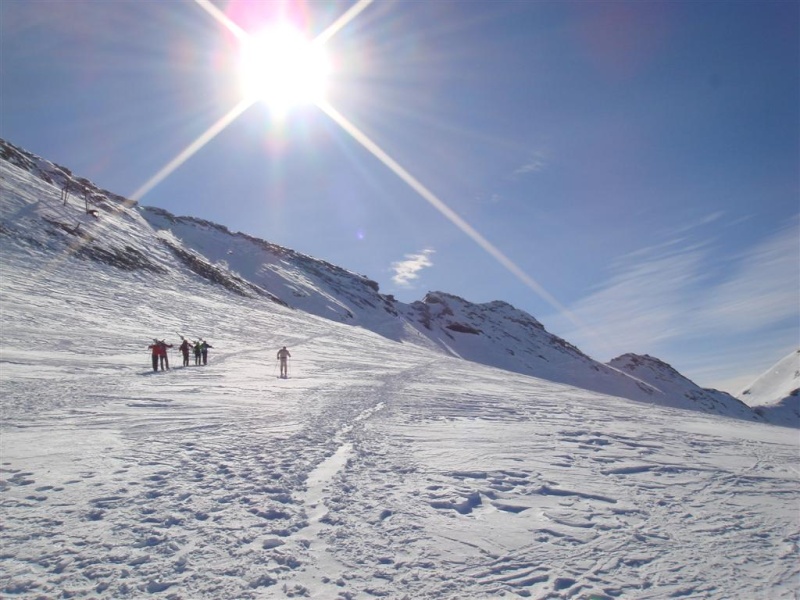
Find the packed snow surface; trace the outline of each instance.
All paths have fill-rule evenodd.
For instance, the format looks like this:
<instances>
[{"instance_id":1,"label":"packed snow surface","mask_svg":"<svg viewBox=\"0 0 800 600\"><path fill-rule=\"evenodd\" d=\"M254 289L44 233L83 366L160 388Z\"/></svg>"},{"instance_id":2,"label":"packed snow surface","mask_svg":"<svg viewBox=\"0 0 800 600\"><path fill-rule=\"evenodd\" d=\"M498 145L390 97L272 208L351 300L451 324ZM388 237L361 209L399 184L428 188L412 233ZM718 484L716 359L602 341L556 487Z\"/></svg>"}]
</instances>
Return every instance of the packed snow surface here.
<instances>
[{"instance_id":1,"label":"packed snow surface","mask_svg":"<svg viewBox=\"0 0 800 600\"><path fill-rule=\"evenodd\" d=\"M240 295L181 266L165 271L119 267L137 252L110 260L106 254L82 251L83 237L66 249L50 242L54 234L37 230L43 214L64 226L57 188L6 167L2 181L21 180L0 202L1 413L0 434L0 596L11 598L320 599L482 599L527 597L541 599L793 599L800 593L798 447L797 430L690 410L645 404L466 361L421 344L404 343L362 328L294 310L267 298ZM147 347L154 337L178 345L180 335L212 343L208 366L184 366L174 347L170 353L171 370L153 372ZM132 224L128 236L142 235L134 208L75 218L87 230L113 218ZM289 379L277 378L276 351L285 344L292 353ZM152 243L152 255L176 261L163 246Z\"/></svg>"}]
</instances>

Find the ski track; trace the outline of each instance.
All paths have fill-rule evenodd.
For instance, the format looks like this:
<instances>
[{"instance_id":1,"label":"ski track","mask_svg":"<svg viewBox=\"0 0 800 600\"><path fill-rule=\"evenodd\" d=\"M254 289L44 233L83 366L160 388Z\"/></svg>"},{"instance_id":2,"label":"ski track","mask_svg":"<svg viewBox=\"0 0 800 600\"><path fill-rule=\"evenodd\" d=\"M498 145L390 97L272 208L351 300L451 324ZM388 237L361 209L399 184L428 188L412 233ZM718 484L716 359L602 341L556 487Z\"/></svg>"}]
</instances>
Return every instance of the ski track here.
<instances>
[{"instance_id":1,"label":"ski track","mask_svg":"<svg viewBox=\"0 0 800 600\"><path fill-rule=\"evenodd\" d=\"M394 408L393 419L379 422L376 433L359 441L365 445L341 476L337 531L331 532L355 569L362 571L365 563L373 564L376 583L363 585L370 595L394 597L398 588L406 590L408 598L493 598L508 594L539 598L613 598L728 597L723 581L735 581L753 567L752 546L768 549L772 539L781 538L784 557L797 554L798 531L788 532L781 517L765 515L758 503L763 494L781 494L797 503L797 483L786 473L758 473L759 453L769 454L768 443L719 444L717 440L692 442L699 452L711 455L693 464L651 436L634 438L617 412L610 418L607 406L580 405L581 420L591 426L575 430L576 415L559 411L544 388L532 403L510 408L509 398L498 398L497 411L485 397L470 408L462 396L445 398L431 411L430 387L416 384L417 395L407 388ZM485 447L497 449L493 433L508 440L515 452L485 460ZM797 567L787 562L772 566L774 576L785 581L797 576ZM738 597L777 597L768 585L744 592ZM745 472L731 471L726 458L739 455ZM418 490L418 503L410 509L403 495L410 489ZM710 564L716 570L710 578L708 556L715 556L723 546L727 553ZM421 532L450 530L451 534L432 540ZM559 447L562 460L554 463L546 450ZM518 535L498 540L495 531L519 531ZM352 543L342 544L342 531L353 530ZM691 546L689 562L674 550ZM450 464L453 470L434 470L426 465ZM435 419L418 420L420 414L438 413ZM726 513L708 510L719 505L720 497ZM376 485L376 474L384 474L382 485ZM403 548L400 557L386 548ZM596 481L596 487L586 488L584 481ZM496 423L496 430L486 426L487 419ZM548 433L531 436L531 429ZM789 464L791 452L782 457Z\"/></svg>"},{"instance_id":2,"label":"ski track","mask_svg":"<svg viewBox=\"0 0 800 600\"><path fill-rule=\"evenodd\" d=\"M358 597L421 598L497 598L508 594L539 598L617 598L726 597L725 586L750 568L754 545L772 553L772 539L782 539L782 556L767 581L785 581L797 576L797 531L786 532L786 515L769 516L760 507L760 498L778 494L797 504L797 479L775 466L795 459L767 442L697 437L673 450L669 441L679 434L657 423L666 416L657 410L643 427L641 413L626 418L624 402L572 392L541 382L518 397L501 390L503 373L419 360L362 362L350 371L327 364L342 352L326 354L326 340L308 337L295 354L312 354L324 365L307 364L304 369L337 372L337 377L294 377L274 384L259 356L216 352L209 367L178 368L141 377L147 369L93 376L91 385L77 377L73 389L106 389L72 404L55 403L9 435L42 436L70 429L87 438L85 452L63 447L47 450L67 456L73 470L53 473L47 467L48 453L28 460L25 470L3 460L4 568L9 581L4 592L18 596L138 598L152 593L171 598ZM37 378L38 398L60 395L60 381ZM771 597L769 588L755 588L752 597ZM498 539L494 530L517 533ZM709 561L722 546L726 556Z\"/></svg>"},{"instance_id":3,"label":"ski track","mask_svg":"<svg viewBox=\"0 0 800 600\"><path fill-rule=\"evenodd\" d=\"M792 430L629 402L449 358L272 304L256 306L177 270L154 283L151 277L65 256L54 258L0 234L4 262L0 265L2 321L0 456L0 595L29 599L83 598L248 599L307 597L346 600L369 598L480 600L507 597L586 600L686 598L797 599L799 558L797 439ZM212 342L208 366L180 367L180 353L172 349L170 371L152 373L147 345L154 336L176 342L178 333ZM293 353L289 380L276 379L275 351L285 343ZM42 182L32 182L29 193L55 193Z\"/></svg>"}]
</instances>

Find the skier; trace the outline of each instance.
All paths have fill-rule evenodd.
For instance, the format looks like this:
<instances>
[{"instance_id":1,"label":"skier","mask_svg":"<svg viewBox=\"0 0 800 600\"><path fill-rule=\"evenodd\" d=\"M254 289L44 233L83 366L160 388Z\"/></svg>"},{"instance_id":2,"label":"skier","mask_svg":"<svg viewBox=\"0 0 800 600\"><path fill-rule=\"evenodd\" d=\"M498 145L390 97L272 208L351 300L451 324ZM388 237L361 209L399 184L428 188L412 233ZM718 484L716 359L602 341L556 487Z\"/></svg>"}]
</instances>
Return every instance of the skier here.
<instances>
[{"instance_id":1,"label":"skier","mask_svg":"<svg viewBox=\"0 0 800 600\"><path fill-rule=\"evenodd\" d=\"M158 344L160 347L160 351L159 356L161 363L161 370L169 370L169 366L167 350L168 348L172 348L174 346L171 344L166 344L165 340L161 340Z\"/></svg>"},{"instance_id":2,"label":"skier","mask_svg":"<svg viewBox=\"0 0 800 600\"><path fill-rule=\"evenodd\" d=\"M200 346L202 357L203 365L207 365L207 361L208 351L209 348L214 348L207 341L203 340L201 345Z\"/></svg>"},{"instance_id":3,"label":"skier","mask_svg":"<svg viewBox=\"0 0 800 600\"><path fill-rule=\"evenodd\" d=\"M200 365L201 363L201 345L199 340L195 341L193 349L194 349L195 365Z\"/></svg>"},{"instance_id":4,"label":"skier","mask_svg":"<svg viewBox=\"0 0 800 600\"><path fill-rule=\"evenodd\" d=\"M153 339L153 343L147 347L152 351L151 358L152 356L152 366L154 371L158 371L159 359L160 354L161 356L162 347L157 339Z\"/></svg>"},{"instance_id":5,"label":"skier","mask_svg":"<svg viewBox=\"0 0 800 600\"><path fill-rule=\"evenodd\" d=\"M183 338L182 342L179 348L182 353L183 357L183 367L189 366L189 353L191 346L190 342L184 338Z\"/></svg>"},{"instance_id":6,"label":"skier","mask_svg":"<svg viewBox=\"0 0 800 600\"><path fill-rule=\"evenodd\" d=\"M288 378L288 368L287 359L291 357L291 355L285 345L277 353L277 358L280 362L280 378Z\"/></svg>"}]
</instances>

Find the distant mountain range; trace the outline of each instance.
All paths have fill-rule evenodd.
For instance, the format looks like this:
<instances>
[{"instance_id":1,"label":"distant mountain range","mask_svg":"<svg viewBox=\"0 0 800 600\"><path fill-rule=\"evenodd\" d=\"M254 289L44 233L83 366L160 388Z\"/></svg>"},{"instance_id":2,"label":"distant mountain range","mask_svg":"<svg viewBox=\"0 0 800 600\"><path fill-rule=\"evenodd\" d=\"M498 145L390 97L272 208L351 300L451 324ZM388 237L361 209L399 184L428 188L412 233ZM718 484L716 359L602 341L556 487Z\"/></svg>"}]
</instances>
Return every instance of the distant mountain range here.
<instances>
[{"instance_id":1,"label":"distant mountain range","mask_svg":"<svg viewBox=\"0 0 800 600\"><path fill-rule=\"evenodd\" d=\"M3 173L0 234L6 241L2 247L68 254L77 259L98 261L127 272L153 276L179 270L256 303L275 303L322 317L368 329L401 344L412 344L463 359L568 385L648 403L782 425L800 426L798 403L799 353L793 353L737 398L723 392L701 388L655 357L626 354L604 364L593 360L570 343L546 331L534 317L502 301L477 304L444 292L430 292L420 301L407 304L381 293L376 281L324 261L194 217L178 217L162 209L143 206L98 187L68 170L0 139L0 167ZM31 175L44 185L32 189Z\"/></svg>"}]
</instances>

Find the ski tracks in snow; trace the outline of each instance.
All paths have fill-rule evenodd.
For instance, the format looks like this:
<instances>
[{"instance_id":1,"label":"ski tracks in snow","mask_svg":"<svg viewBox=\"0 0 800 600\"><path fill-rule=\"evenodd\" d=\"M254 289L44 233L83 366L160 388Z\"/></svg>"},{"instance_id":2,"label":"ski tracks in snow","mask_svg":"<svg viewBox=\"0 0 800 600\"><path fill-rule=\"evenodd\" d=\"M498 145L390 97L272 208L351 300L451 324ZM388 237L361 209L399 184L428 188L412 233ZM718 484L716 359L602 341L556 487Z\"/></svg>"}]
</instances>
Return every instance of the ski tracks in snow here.
<instances>
[{"instance_id":1,"label":"ski tracks in snow","mask_svg":"<svg viewBox=\"0 0 800 600\"><path fill-rule=\"evenodd\" d=\"M138 286L135 277L113 279L114 295L78 285L83 263L75 263L68 274L50 269L47 284L66 291L67 309L55 295L31 296L21 268L4 270L2 385L0 594L21 598L184 599L315 597L324 599L473 600L518 596L542 599L792 598L798 573L796 438L792 431L632 403L436 355L359 330L272 307L262 313L230 296L214 300L206 287L178 279L166 287ZM164 317L161 330L203 333L214 344L208 367L178 368L145 376L149 362L141 324L155 321L162 303L178 302L181 316ZM291 379L278 381L272 374L277 349L285 343L293 353ZM52 341L48 331L71 331ZM224 321L219 331L205 329Z\"/></svg>"},{"instance_id":2,"label":"ski tracks in snow","mask_svg":"<svg viewBox=\"0 0 800 600\"><path fill-rule=\"evenodd\" d=\"M129 368L127 377L93 382L106 392L101 403L89 398L66 400L62 411L52 400L42 413L25 411L32 398L19 392L20 413L30 414L23 428L4 431L4 458L1 465L3 528L3 593L22 597L135 598L161 593L174 598L262 598L279 594L289 597L314 595L348 598L346 573L319 533L332 523L326 499L327 487L349 460L351 436L382 408L382 390L415 362L362 361L348 372L344 363L336 379L301 377L276 382L268 376L269 363L262 363L265 352L238 356L219 350L208 367L177 368L137 378ZM326 356L324 341L307 335L296 353L315 356L328 369L336 368L334 356ZM41 457L25 460L25 470L16 467L16 449L30 446L32 436L40 436ZM58 397L58 381L47 377L30 381L47 399ZM92 389L85 377L75 376L76 391ZM319 367L309 360L306 372Z\"/></svg>"},{"instance_id":3,"label":"ski tracks in snow","mask_svg":"<svg viewBox=\"0 0 800 600\"><path fill-rule=\"evenodd\" d=\"M345 339L332 351L324 338L309 336L297 349L299 377L275 381L261 353L237 355L218 350L210 366L175 370L150 377L130 376L101 402L88 399L20 421L18 428L5 428L2 484L4 594L27 598L272 598L277 597L434 599L520 597L563 599L787 597L784 582L797 578L798 532L792 509L800 499L791 445L770 442L776 428L754 425L752 438L715 435L720 420L655 408L630 414L630 403L455 361L413 354L392 360L354 338L367 358L352 364ZM42 449L18 468L15 447ZM764 511L767 497L785 498L785 511Z\"/></svg>"},{"instance_id":4,"label":"ski tracks in snow","mask_svg":"<svg viewBox=\"0 0 800 600\"><path fill-rule=\"evenodd\" d=\"M492 372L455 368L451 371L431 371L409 383L384 392L385 409L353 436L347 468L337 472L328 501L330 530L320 532L352 575L348 586L370 597L413 598L495 598L503 596L588 599L690 597L781 597L773 585L798 578L798 531L793 512L800 495L788 446L770 443L765 429L763 439L724 439L705 431L714 420L698 425L702 431L680 446L670 442L680 435L663 423L680 418L680 411L654 409L649 423L636 425L626 411L626 402L600 396L566 398L556 385L532 383L528 394L506 393L501 380L486 379ZM752 552L776 539L783 539L778 561L760 561ZM786 510L775 514L763 511L763 500L774 495L786 497Z\"/></svg>"}]
</instances>

